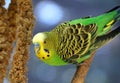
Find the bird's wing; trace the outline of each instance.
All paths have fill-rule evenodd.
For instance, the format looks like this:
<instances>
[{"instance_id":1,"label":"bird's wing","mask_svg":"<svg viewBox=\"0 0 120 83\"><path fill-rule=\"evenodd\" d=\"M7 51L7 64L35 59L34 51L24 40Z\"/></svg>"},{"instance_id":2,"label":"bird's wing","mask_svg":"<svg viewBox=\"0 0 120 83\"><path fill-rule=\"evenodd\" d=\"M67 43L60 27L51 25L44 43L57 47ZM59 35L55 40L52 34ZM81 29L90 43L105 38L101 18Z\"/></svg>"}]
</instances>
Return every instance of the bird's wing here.
<instances>
[{"instance_id":1,"label":"bird's wing","mask_svg":"<svg viewBox=\"0 0 120 83\"><path fill-rule=\"evenodd\" d=\"M87 52L88 52L89 48L94 41L96 37L97 32L97 28L96 24L90 24L85 26L81 24L76 24L78 25L70 25L65 28L64 29L62 33L64 33L60 36L59 47L58 51L60 58L61 58L65 61L69 62L70 63L75 63L74 61L79 58Z\"/></svg>"}]
</instances>

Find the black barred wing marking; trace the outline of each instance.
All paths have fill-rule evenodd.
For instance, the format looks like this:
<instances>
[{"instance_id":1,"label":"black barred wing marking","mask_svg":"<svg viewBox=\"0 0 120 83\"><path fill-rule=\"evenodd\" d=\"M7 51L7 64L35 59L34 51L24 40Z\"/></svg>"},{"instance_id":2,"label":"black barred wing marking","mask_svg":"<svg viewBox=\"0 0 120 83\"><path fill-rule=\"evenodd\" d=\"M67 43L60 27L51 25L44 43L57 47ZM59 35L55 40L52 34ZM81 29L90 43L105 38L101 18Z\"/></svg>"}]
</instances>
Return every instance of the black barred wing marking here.
<instances>
[{"instance_id":1,"label":"black barred wing marking","mask_svg":"<svg viewBox=\"0 0 120 83\"><path fill-rule=\"evenodd\" d=\"M81 24L76 24L78 25L70 25L65 28L63 32L63 34L60 38L61 40L60 39L60 43L59 47L60 46L58 50L58 52L60 56L60 58L61 58L65 61L69 63L77 63L76 60L77 59L81 57L83 55L88 51L91 44L96 37L96 35L97 29L96 24L92 24L85 26Z\"/></svg>"}]
</instances>

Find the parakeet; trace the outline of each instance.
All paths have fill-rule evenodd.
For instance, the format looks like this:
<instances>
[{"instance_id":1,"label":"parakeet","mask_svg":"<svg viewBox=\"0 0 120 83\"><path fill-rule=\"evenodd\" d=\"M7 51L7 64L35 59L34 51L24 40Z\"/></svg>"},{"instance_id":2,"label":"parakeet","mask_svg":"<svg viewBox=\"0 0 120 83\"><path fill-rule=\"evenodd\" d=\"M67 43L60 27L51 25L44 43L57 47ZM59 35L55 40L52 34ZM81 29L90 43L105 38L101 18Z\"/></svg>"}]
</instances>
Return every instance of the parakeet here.
<instances>
[{"instance_id":1,"label":"parakeet","mask_svg":"<svg viewBox=\"0 0 120 83\"><path fill-rule=\"evenodd\" d=\"M113 24L117 21L119 20L120 14L120 6L118 6L98 16L90 17L86 17L64 22L56 26L55 28L48 32L42 32L38 33L34 36L32 41L34 45L34 50L37 57L42 61L49 65L56 66L58 66L70 64L79 64L83 62L90 57L91 52L96 50L107 43L112 39L117 36L120 32L120 26L113 30Z\"/></svg>"}]
</instances>

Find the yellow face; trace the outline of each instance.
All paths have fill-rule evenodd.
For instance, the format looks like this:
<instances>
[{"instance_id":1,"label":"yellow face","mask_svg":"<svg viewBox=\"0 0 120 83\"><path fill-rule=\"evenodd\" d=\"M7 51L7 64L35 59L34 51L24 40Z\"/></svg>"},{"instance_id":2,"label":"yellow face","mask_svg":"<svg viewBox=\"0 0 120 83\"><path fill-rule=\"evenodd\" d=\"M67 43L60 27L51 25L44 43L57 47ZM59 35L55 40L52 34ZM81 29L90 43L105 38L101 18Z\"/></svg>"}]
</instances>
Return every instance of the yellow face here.
<instances>
[{"instance_id":1,"label":"yellow face","mask_svg":"<svg viewBox=\"0 0 120 83\"><path fill-rule=\"evenodd\" d=\"M46 39L45 41L46 37L44 33L39 33L37 34L33 37L33 39L34 49L37 57L41 60L43 61L49 59L50 57L50 51L46 48L45 47L46 43Z\"/></svg>"},{"instance_id":2,"label":"yellow face","mask_svg":"<svg viewBox=\"0 0 120 83\"><path fill-rule=\"evenodd\" d=\"M58 55L56 51L57 43L58 42L55 42L57 39L56 35L53 34L52 36L50 33L44 32L46 33L39 33L34 36L32 41L34 45L34 49L37 57L44 62L48 64L53 66L66 65L67 63L62 60Z\"/></svg>"}]
</instances>

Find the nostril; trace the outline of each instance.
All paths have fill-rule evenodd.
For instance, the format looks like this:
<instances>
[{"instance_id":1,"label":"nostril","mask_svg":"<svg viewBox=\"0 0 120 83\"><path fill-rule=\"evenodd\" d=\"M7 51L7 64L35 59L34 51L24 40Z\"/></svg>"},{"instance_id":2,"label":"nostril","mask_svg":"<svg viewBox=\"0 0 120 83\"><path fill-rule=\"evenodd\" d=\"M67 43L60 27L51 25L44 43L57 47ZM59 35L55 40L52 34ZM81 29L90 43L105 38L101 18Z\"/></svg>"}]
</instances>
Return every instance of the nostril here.
<instances>
[{"instance_id":1,"label":"nostril","mask_svg":"<svg viewBox=\"0 0 120 83\"><path fill-rule=\"evenodd\" d=\"M49 50L48 49L44 49L45 52L49 53Z\"/></svg>"}]
</instances>

